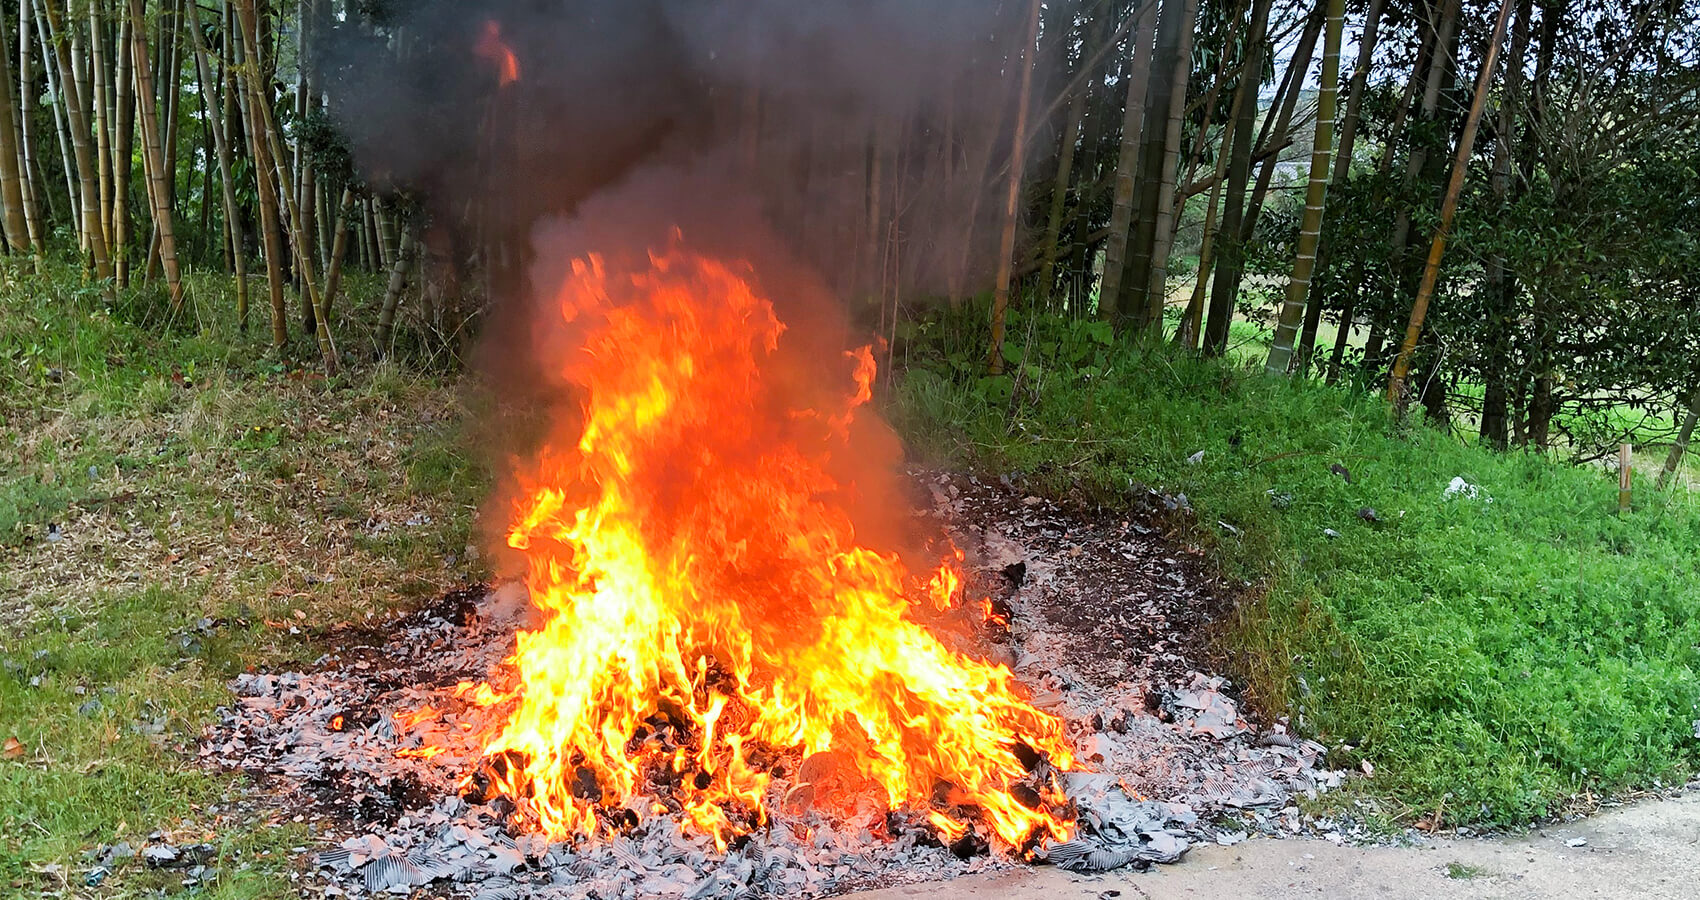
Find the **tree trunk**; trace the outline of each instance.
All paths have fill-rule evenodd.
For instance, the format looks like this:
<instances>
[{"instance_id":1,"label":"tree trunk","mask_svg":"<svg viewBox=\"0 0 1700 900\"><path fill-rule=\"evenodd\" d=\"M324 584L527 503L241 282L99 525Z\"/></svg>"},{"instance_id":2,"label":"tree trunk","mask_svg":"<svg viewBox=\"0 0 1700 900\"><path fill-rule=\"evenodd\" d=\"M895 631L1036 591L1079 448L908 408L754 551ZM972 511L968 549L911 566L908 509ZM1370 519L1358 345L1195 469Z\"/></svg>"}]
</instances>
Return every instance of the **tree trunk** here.
<instances>
[{"instance_id":1,"label":"tree trunk","mask_svg":"<svg viewBox=\"0 0 1700 900\"><path fill-rule=\"evenodd\" d=\"M12 252L24 253L31 247L30 229L25 217L24 196L19 167L22 157L21 138L13 93L9 53L0 46L0 201L4 207L3 223L5 240ZM0 15L0 34L5 34L4 17Z\"/></svg>"},{"instance_id":2,"label":"tree trunk","mask_svg":"<svg viewBox=\"0 0 1700 900\"><path fill-rule=\"evenodd\" d=\"M1103 275L1100 285L1098 311L1100 318L1121 329L1125 313L1119 306L1131 226L1145 108L1144 100L1152 64L1158 0L1139 0L1140 4L1134 14L1137 22L1130 52L1122 135L1117 164Z\"/></svg>"},{"instance_id":3,"label":"tree trunk","mask_svg":"<svg viewBox=\"0 0 1700 900\"><path fill-rule=\"evenodd\" d=\"M89 123L85 113L86 108L68 43L63 40L53 40L53 48L58 63L60 87L69 91L64 97L67 123L75 156L79 187L82 228L97 278L104 281L112 277L112 268L100 221L98 179ZM55 0L40 0L51 35L63 35Z\"/></svg>"},{"instance_id":4,"label":"tree trunk","mask_svg":"<svg viewBox=\"0 0 1700 900\"><path fill-rule=\"evenodd\" d=\"M1215 245L1219 229L1217 224L1222 186L1231 155L1227 150L1239 125L1241 108L1248 100L1247 92L1235 90L1228 117L1224 121L1215 168L1211 180L1195 281L1190 298L1175 336L1175 345L1191 350L1197 349L1203 328L1205 302L1215 263Z\"/></svg>"},{"instance_id":5,"label":"tree trunk","mask_svg":"<svg viewBox=\"0 0 1700 900\"><path fill-rule=\"evenodd\" d=\"M1691 393L1685 418L1674 443L1667 456L1656 482L1658 489L1664 490L1677 471L1689 445L1696 426L1700 421L1700 387Z\"/></svg>"},{"instance_id":6,"label":"tree trunk","mask_svg":"<svg viewBox=\"0 0 1700 900\"><path fill-rule=\"evenodd\" d=\"M315 312L317 341L327 376L335 376L340 367L334 342L323 307L323 299L314 277L311 245L303 231L301 213L295 201L294 190L278 128L272 118L272 111L260 78L256 76L248 80L252 123L259 137L254 141L255 147L263 149L265 165L275 172L278 187L277 194L284 199L298 278ZM238 9L244 46L250 59L260 59L263 51L259 39L258 19L253 0L238 0Z\"/></svg>"},{"instance_id":7,"label":"tree trunk","mask_svg":"<svg viewBox=\"0 0 1700 900\"><path fill-rule=\"evenodd\" d=\"M34 26L45 61L43 69L46 75L49 91L54 99L52 106L56 136L62 164L61 171L65 179L69 209L68 216L78 239L79 251L87 253L88 247L84 236L76 166L73 164L72 143L66 111L70 98L59 83L60 71L49 24L46 7L55 0L36 0Z\"/></svg>"},{"instance_id":8,"label":"tree trunk","mask_svg":"<svg viewBox=\"0 0 1700 900\"><path fill-rule=\"evenodd\" d=\"M1092 90L1093 78L1082 77L1073 92L1066 114L1060 142L1051 203L1046 222L1046 229L1041 245L1041 266L1038 283L1039 296L1049 305L1055 289L1055 272L1061 233L1079 140L1087 109L1087 102ZM1108 37L1110 17L1106 15L1095 15L1080 53L1081 74L1086 76L1090 69L1092 56ZM1084 191L1076 189L1076 205L1084 202Z\"/></svg>"},{"instance_id":9,"label":"tree trunk","mask_svg":"<svg viewBox=\"0 0 1700 900\"><path fill-rule=\"evenodd\" d=\"M991 337L988 353L988 369L991 374L1001 374L1004 365L1003 348L1006 312L1011 285L1014 245L1025 160L1026 131L1035 58L1041 0L1031 0L1027 28L1021 50L1023 60L1016 119L1014 124L1009 175L997 275L991 313Z\"/></svg>"},{"instance_id":10,"label":"tree trunk","mask_svg":"<svg viewBox=\"0 0 1700 900\"><path fill-rule=\"evenodd\" d=\"M1456 32L1460 0L1440 0L1443 4L1434 32L1430 67L1425 78L1419 118L1425 123L1435 118L1441 93L1452 79L1451 63L1454 58L1454 36ZM1410 241L1410 206L1400 202L1396 212L1391 243L1392 267L1396 273L1403 270L1401 264ZM1405 192L1412 190L1428 161L1428 147L1420 138L1412 141L1404 178Z\"/></svg>"},{"instance_id":11,"label":"tree trunk","mask_svg":"<svg viewBox=\"0 0 1700 900\"><path fill-rule=\"evenodd\" d=\"M165 173L166 162L161 140L161 131L152 99L155 95L151 68L146 65L138 64L133 66L139 103L144 156L151 205L153 211L161 264L166 278L172 311L180 309L183 298L183 290L178 264L170 193L170 180ZM145 20L143 16L143 0L128 0L131 24L132 58L139 62L147 59Z\"/></svg>"},{"instance_id":12,"label":"tree trunk","mask_svg":"<svg viewBox=\"0 0 1700 900\"><path fill-rule=\"evenodd\" d=\"M1071 311L1080 315L1092 290L1092 257L1089 239L1100 179L1100 146L1104 138L1104 123L1113 114L1106 74L1113 68L1107 58L1101 64L1101 70L1090 74L1086 80L1087 108L1082 134L1081 164L1075 178L1076 204L1070 262L1065 270L1075 278L1071 295ZM1110 17L1106 10L1095 14L1107 22Z\"/></svg>"},{"instance_id":13,"label":"tree trunk","mask_svg":"<svg viewBox=\"0 0 1700 900\"><path fill-rule=\"evenodd\" d=\"M115 206L114 197L114 178L117 166L112 138L113 127L108 100L112 75L108 67L108 55L106 46L103 2L94 0L88 4L87 15L89 38L89 62L90 76L87 83L92 88L91 101L99 190L99 212L103 234L115 257L113 211Z\"/></svg>"},{"instance_id":14,"label":"tree trunk","mask_svg":"<svg viewBox=\"0 0 1700 900\"><path fill-rule=\"evenodd\" d=\"M287 311L284 290L283 253L278 194L265 137L260 133L261 124L255 95L249 90L253 76L236 73L258 70L259 62L246 49L245 28L238 25L233 4L226 3L225 12L225 36L236 64L231 68L232 80L230 87L246 139L257 187L263 250L267 273L273 349L280 352L288 340Z\"/></svg>"},{"instance_id":15,"label":"tree trunk","mask_svg":"<svg viewBox=\"0 0 1700 900\"><path fill-rule=\"evenodd\" d=\"M1507 385L1511 332L1517 287L1515 277L1507 271L1505 256L1497 254L1488 260L1486 267L1488 313L1487 320L1486 359L1482 374L1484 385L1483 403L1479 429L1480 442L1502 452L1509 446L1509 396ZM1531 0L1519 0L1503 94L1498 109L1490 190L1502 210L1510 197L1515 115L1521 92L1522 71L1530 34Z\"/></svg>"},{"instance_id":16,"label":"tree trunk","mask_svg":"<svg viewBox=\"0 0 1700 900\"><path fill-rule=\"evenodd\" d=\"M43 216L41 195L47 193L45 179L38 182L35 175L38 165L35 155L35 138L33 124L36 96L32 49L33 19L34 15L32 0L21 0L18 32L19 88L21 192L25 209L26 225L38 262L45 249L46 225Z\"/></svg>"},{"instance_id":17,"label":"tree trunk","mask_svg":"<svg viewBox=\"0 0 1700 900\"><path fill-rule=\"evenodd\" d=\"M1154 71L1146 99L1145 122L1153 127L1144 128L1139 205L1132 241L1132 263L1124 284L1124 301L1117 306L1131 310L1142 330L1160 342L1167 291L1167 266L1172 234L1173 202L1187 88L1192 64L1191 51L1198 0L1164 0L1153 61Z\"/></svg>"},{"instance_id":18,"label":"tree trunk","mask_svg":"<svg viewBox=\"0 0 1700 900\"><path fill-rule=\"evenodd\" d=\"M1294 338L1305 314L1311 278L1313 274L1325 206L1331 161L1338 78L1338 67L1345 0L1326 0L1326 33L1310 171L1298 242L1297 254L1265 367L1267 374L1286 375L1294 354Z\"/></svg>"},{"instance_id":19,"label":"tree trunk","mask_svg":"<svg viewBox=\"0 0 1700 900\"><path fill-rule=\"evenodd\" d=\"M115 273L119 286L129 286L131 254L130 249L132 231L130 197L133 172L134 138L136 114L136 98L134 70L133 24L125 15L120 21L115 82L117 106L115 117L117 130L114 136L114 164L113 250Z\"/></svg>"},{"instance_id":20,"label":"tree trunk","mask_svg":"<svg viewBox=\"0 0 1700 900\"><path fill-rule=\"evenodd\" d=\"M236 199L230 143L222 123L223 95L222 85L212 71L198 13L198 2L185 4L197 70L203 91L207 91L208 126L211 132L218 164L228 240L236 283L238 327L244 334L247 330L249 299L242 211Z\"/></svg>"},{"instance_id":21,"label":"tree trunk","mask_svg":"<svg viewBox=\"0 0 1700 900\"><path fill-rule=\"evenodd\" d=\"M1242 242L1249 243L1253 237L1257 220L1272 182L1274 170L1279 161L1281 149L1291 142L1291 122L1324 21L1320 5L1316 14L1309 17L1300 37L1299 43L1287 67L1285 90L1278 96L1273 118L1274 124L1263 144L1265 156L1246 206L1246 210L1240 232Z\"/></svg>"},{"instance_id":22,"label":"tree trunk","mask_svg":"<svg viewBox=\"0 0 1700 900\"><path fill-rule=\"evenodd\" d=\"M332 249L327 264L326 284L323 293L323 308L328 323L339 288L351 230L349 220L350 214L354 207L354 196L352 187L344 187L335 222L335 232Z\"/></svg>"},{"instance_id":23,"label":"tree trunk","mask_svg":"<svg viewBox=\"0 0 1700 900\"><path fill-rule=\"evenodd\" d=\"M1246 186L1249 178L1257 91L1259 87L1262 57L1266 49L1266 32L1271 0L1255 0L1247 43L1247 64L1242 68L1237 115L1226 182L1226 202L1218 237L1225 233L1227 242L1215 251L1220 257L1211 288L1208 323L1204 334L1203 349L1208 356L1220 356L1226 352L1243 260L1242 232Z\"/></svg>"},{"instance_id":24,"label":"tree trunk","mask_svg":"<svg viewBox=\"0 0 1700 900\"><path fill-rule=\"evenodd\" d=\"M390 268L390 275L382 305L376 336L376 356L381 359L388 355L393 335L395 318L406 283L413 255L414 243L411 228L404 225L401 231L401 239Z\"/></svg>"},{"instance_id":25,"label":"tree trunk","mask_svg":"<svg viewBox=\"0 0 1700 900\"><path fill-rule=\"evenodd\" d=\"M1359 39L1359 51L1350 81L1346 105L1340 126L1331 184L1344 187L1349 180L1361 107L1377 41L1386 0L1370 0L1363 29ZM1309 302L1299 354L1298 368L1301 374L1309 373L1322 312L1329 299L1312 286L1313 299ZM1334 356L1331 361L1328 382L1333 383L1350 334L1357 298L1355 292L1348 295L1339 323ZM1325 271L1328 257L1328 242L1324 234L1319 242L1315 272Z\"/></svg>"},{"instance_id":26,"label":"tree trunk","mask_svg":"<svg viewBox=\"0 0 1700 900\"><path fill-rule=\"evenodd\" d=\"M1412 309L1404 340L1389 380L1388 395L1390 401L1401 411L1406 399L1405 380L1435 284L1441 259L1474 143L1478 125L1511 9L1511 0L1503 0L1476 84L1471 106L1466 118L1437 226Z\"/></svg>"}]
</instances>

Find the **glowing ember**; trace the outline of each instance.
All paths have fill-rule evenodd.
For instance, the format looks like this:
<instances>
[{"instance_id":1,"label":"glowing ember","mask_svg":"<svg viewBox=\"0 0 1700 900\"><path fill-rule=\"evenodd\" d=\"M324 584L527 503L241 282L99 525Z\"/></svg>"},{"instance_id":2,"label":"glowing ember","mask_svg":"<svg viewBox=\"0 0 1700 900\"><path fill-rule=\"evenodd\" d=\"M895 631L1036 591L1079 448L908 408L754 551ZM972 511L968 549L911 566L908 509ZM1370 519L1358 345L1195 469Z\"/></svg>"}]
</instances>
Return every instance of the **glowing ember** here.
<instances>
[{"instance_id":1,"label":"glowing ember","mask_svg":"<svg viewBox=\"0 0 1700 900\"><path fill-rule=\"evenodd\" d=\"M957 809L976 806L989 829L1010 845L1069 831L1042 801L1029 808L1010 791L1026 774L1017 742L1066 767L1070 760L1059 721L1018 699L1009 670L950 650L917 621L916 613L956 605L961 588L955 559L924 574L859 543L847 509L858 488L834 474L833 454L852 454L852 426L870 396L875 364L867 348L802 367L780 363L784 325L735 264L693 254L675 246L630 263L592 256L574 261L554 306L577 349L556 361L556 374L583 397L583 420L558 425L554 440L515 474L521 489L507 543L524 553L541 627L517 635L513 690L463 684L464 693L502 720L486 747L495 788L519 803L519 819L554 838L597 835L615 820L674 812L721 843L766 821L772 763L781 752L829 753L838 783L863 785L892 808L911 807L952 840L971 827ZM841 377L833 410L795 408L794 398ZM1055 797L1024 788L1028 803Z\"/></svg>"},{"instance_id":2,"label":"glowing ember","mask_svg":"<svg viewBox=\"0 0 1700 900\"><path fill-rule=\"evenodd\" d=\"M500 22L494 20L488 20L474 50L476 55L493 63L496 67L500 85L504 87L519 79L519 65L516 53L503 41Z\"/></svg>"}]
</instances>

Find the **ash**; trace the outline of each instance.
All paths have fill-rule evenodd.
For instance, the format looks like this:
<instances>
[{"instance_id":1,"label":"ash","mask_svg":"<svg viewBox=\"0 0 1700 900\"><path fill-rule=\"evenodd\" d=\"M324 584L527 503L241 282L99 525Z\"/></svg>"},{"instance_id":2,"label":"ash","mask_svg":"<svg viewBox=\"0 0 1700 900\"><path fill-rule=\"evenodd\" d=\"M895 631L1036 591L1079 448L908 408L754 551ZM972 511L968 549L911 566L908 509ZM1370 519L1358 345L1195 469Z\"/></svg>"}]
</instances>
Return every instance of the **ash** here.
<instances>
[{"instance_id":1,"label":"ash","mask_svg":"<svg viewBox=\"0 0 1700 900\"><path fill-rule=\"evenodd\" d=\"M426 886L433 895L478 898L730 898L827 896L869 887L932 880L1023 864L974 833L944 847L919 811L888 811L872 799L820 801L794 780L824 767L791 753L771 789L772 821L722 852L707 837L682 834L675 815L648 817L612 838L573 845L509 829L510 802L463 794L458 784L481 765L482 745L472 734L482 714L455 695L457 683L512 677L504 663L530 612L523 586L456 591L381 631L348 635L310 671L241 675L232 684L237 697L203 739L200 755L207 764L248 773L302 811L324 843L301 875L304 896L408 895ZM1078 763L1059 779L1080 815L1075 839L1031 849L1031 861L1086 871L1174 862L1196 842L1234 843L1250 834L1296 833L1302 826L1293 798L1337 787L1344 774L1320 769L1323 746L1288 735L1282 722L1258 729L1239 712L1226 679L1204 672L1201 631L1230 593L1211 578L1199 554L1141 519L1085 515L975 476L916 470L916 517L967 554L968 597L989 597L989 617L966 603L956 621L938 623L945 639L1010 665L1038 705L1064 718ZM1151 496L1153 507L1184 507L1184 499Z\"/></svg>"}]
</instances>

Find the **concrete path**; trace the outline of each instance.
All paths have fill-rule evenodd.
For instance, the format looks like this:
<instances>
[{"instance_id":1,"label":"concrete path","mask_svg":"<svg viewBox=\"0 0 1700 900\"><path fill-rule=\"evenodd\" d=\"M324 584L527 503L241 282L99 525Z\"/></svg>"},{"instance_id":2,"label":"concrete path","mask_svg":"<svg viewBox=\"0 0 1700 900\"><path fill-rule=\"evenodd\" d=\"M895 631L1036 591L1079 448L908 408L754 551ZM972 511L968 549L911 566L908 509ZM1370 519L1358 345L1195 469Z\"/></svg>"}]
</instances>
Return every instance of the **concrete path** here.
<instances>
[{"instance_id":1,"label":"concrete path","mask_svg":"<svg viewBox=\"0 0 1700 900\"><path fill-rule=\"evenodd\" d=\"M1596 817L1514 838L1436 840L1421 848L1341 847L1314 839L1254 840L1231 847L1198 847L1181 864L1158 867L1151 872L1079 876L1044 867L933 884L900 887L854 895L857 900L1171 900L1206 898L1290 900L1301 897L1445 900L1452 898L1700 898L1700 794L1687 794L1675 799L1650 801L1606 812ZM1574 839L1585 839L1585 845L1569 846Z\"/></svg>"}]
</instances>

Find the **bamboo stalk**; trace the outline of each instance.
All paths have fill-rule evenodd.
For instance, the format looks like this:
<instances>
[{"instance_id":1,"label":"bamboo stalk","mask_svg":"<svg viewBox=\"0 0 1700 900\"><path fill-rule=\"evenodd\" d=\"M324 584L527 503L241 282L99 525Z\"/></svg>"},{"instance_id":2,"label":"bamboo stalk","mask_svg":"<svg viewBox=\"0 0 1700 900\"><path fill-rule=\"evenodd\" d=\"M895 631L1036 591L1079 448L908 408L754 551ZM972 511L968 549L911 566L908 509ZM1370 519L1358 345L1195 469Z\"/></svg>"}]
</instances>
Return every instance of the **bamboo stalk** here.
<instances>
[{"instance_id":1,"label":"bamboo stalk","mask_svg":"<svg viewBox=\"0 0 1700 900\"><path fill-rule=\"evenodd\" d=\"M40 194L45 193L45 182L38 187L34 172L38 169L34 148L33 122L36 97L32 50L33 8L31 0L21 0L18 35L18 84L19 88L21 192L25 210L26 225L39 267L41 255L45 249L46 230L42 215Z\"/></svg>"},{"instance_id":2,"label":"bamboo stalk","mask_svg":"<svg viewBox=\"0 0 1700 900\"><path fill-rule=\"evenodd\" d=\"M326 318L328 319L338 292L351 229L349 221L349 215L354 206L354 195L352 187L344 187L334 227L335 234L332 248L326 269L326 282L323 294L322 307Z\"/></svg>"},{"instance_id":3,"label":"bamboo stalk","mask_svg":"<svg viewBox=\"0 0 1700 900\"><path fill-rule=\"evenodd\" d=\"M90 53L89 59L92 117L94 132L99 194L99 215L103 236L110 247L113 243L114 174L116 167L111 136L113 125L107 100L112 73L109 71L101 0L91 0L88 5L87 15Z\"/></svg>"},{"instance_id":4,"label":"bamboo stalk","mask_svg":"<svg viewBox=\"0 0 1700 900\"><path fill-rule=\"evenodd\" d=\"M1345 0L1327 0L1323 61L1308 184L1296 256L1265 367L1267 374L1286 375L1295 352L1295 339L1305 313L1319 243L1330 172L1338 83L1338 69Z\"/></svg>"},{"instance_id":5,"label":"bamboo stalk","mask_svg":"<svg viewBox=\"0 0 1700 900\"><path fill-rule=\"evenodd\" d=\"M1401 413L1406 402L1406 378L1437 278L1438 270L1454 215L1488 91L1511 9L1511 0L1501 0L1500 10L1482 63L1470 109L1465 121L1440 215L1411 312L1405 336L1389 379L1388 398Z\"/></svg>"},{"instance_id":6,"label":"bamboo stalk","mask_svg":"<svg viewBox=\"0 0 1700 900\"><path fill-rule=\"evenodd\" d=\"M98 182L85 107L78 85L79 81L67 41L63 40L55 0L41 0L41 5L52 41L59 70L59 84L70 91L64 98L65 116L75 157L80 191L81 221L87 248L92 258L96 277L104 282L113 275L107 244L101 228L98 206Z\"/></svg>"},{"instance_id":7,"label":"bamboo stalk","mask_svg":"<svg viewBox=\"0 0 1700 900\"><path fill-rule=\"evenodd\" d=\"M1003 371L1003 345L1005 326L1005 315L1010 293L1015 235L1026 146L1026 128L1030 103L1041 0L1031 0L1027 27L1021 51L1024 60L1018 98L1017 114L1013 134L1010 166L996 282L991 313L991 337L988 354L988 370L995 375Z\"/></svg>"},{"instance_id":8,"label":"bamboo stalk","mask_svg":"<svg viewBox=\"0 0 1700 900\"><path fill-rule=\"evenodd\" d=\"M1179 17L1160 28L1159 45L1163 53L1154 60L1163 76L1161 93L1153 88L1146 115L1163 114L1163 130L1152 129L1143 154L1146 198L1142 198L1140 217L1136 225L1132 278L1126 282L1135 299L1144 298L1138 313L1153 342L1161 340L1167 293L1168 262L1173 238L1174 200L1184 109L1192 62L1192 40L1197 10L1197 0L1180 0L1178 11L1173 6L1176 0L1164 4L1163 14Z\"/></svg>"},{"instance_id":9,"label":"bamboo stalk","mask_svg":"<svg viewBox=\"0 0 1700 900\"><path fill-rule=\"evenodd\" d=\"M1098 307L1099 316L1120 330L1125 312L1118 307L1126 268L1141 144L1144 127L1145 99L1152 63L1158 0L1143 0L1135 15L1139 20L1129 65L1121 144L1116 167L1109 235L1107 239Z\"/></svg>"},{"instance_id":10,"label":"bamboo stalk","mask_svg":"<svg viewBox=\"0 0 1700 900\"><path fill-rule=\"evenodd\" d=\"M392 338L396 313L405 288L414 245L412 230L404 225L401 231L400 243L391 266L376 336L376 354L379 359L387 356Z\"/></svg>"},{"instance_id":11,"label":"bamboo stalk","mask_svg":"<svg viewBox=\"0 0 1700 900\"><path fill-rule=\"evenodd\" d=\"M144 157L147 173L147 182L156 230L160 262L166 278L171 307L175 311L182 307L183 289L177 258L169 180L166 175L160 128L154 103L153 74L149 66L137 64L133 66L139 104ZM128 0L131 25L132 57L138 61L147 59L143 0Z\"/></svg>"},{"instance_id":12,"label":"bamboo stalk","mask_svg":"<svg viewBox=\"0 0 1700 900\"><path fill-rule=\"evenodd\" d=\"M1695 389L1690 396L1684 420L1672 445L1657 479L1657 488L1661 491L1665 489L1678 470L1689 445L1697 424L1700 423L1700 389Z\"/></svg>"},{"instance_id":13,"label":"bamboo stalk","mask_svg":"<svg viewBox=\"0 0 1700 900\"><path fill-rule=\"evenodd\" d=\"M229 245L236 283L239 329L244 332L247 328L249 301L246 260L244 250L245 240L241 210L236 199L229 139L217 110L224 108L222 84L213 77L198 12L198 4L190 1L186 6L193 51L200 80L204 90L211 91L207 104L208 112L207 123L211 132L217 157Z\"/></svg>"},{"instance_id":14,"label":"bamboo stalk","mask_svg":"<svg viewBox=\"0 0 1700 900\"><path fill-rule=\"evenodd\" d=\"M114 174L115 191L113 217L115 272L119 286L123 287L129 284L131 231L130 198L133 169L132 162L135 125L136 97L134 87L134 49L132 45L133 27L128 17L124 17L119 26L119 40L116 82L117 98L115 147L114 160L117 164Z\"/></svg>"},{"instance_id":15,"label":"bamboo stalk","mask_svg":"<svg viewBox=\"0 0 1700 900\"><path fill-rule=\"evenodd\" d=\"M30 231L24 212L23 187L20 181L19 162L22 156L21 139L13 96L10 68L10 54L0 47L0 199L4 206L3 224L6 243L13 252L23 253L31 246ZM0 24L0 34L5 32L4 26ZM5 20L0 15L0 23Z\"/></svg>"},{"instance_id":16,"label":"bamboo stalk","mask_svg":"<svg viewBox=\"0 0 1700 900\"><path fill-rule=\"evenodd\" d=\"M224 38L233 58L233 64L226 69L230 77L229 94L245 136L258 190L263 256L266 264L273 350L281 351L288 339L286 306L283 288L283 242L280 230L277 192L264 140L258 137L257 115L248 88L249 78L241 73L259 64L245 50L245 42L235 40L241 29L237 27L234 5L228 0L223 5Z\"/></svg>"},{"instance_id":17,"label":"bamboo stalk","mask_svg":"<svg viewBox=\"0 0 1700 900\"><path fill-rule=\"evenodd\" d=\"M334 376L339 370L336 348L328 324L319 288L314 278L311 246L303 232L301 212L295 200L294 190L279 132L273 119L270 104L261 91L259 78L252 73L248 79L252 118L261 136L254 143L264 148L278 179L278 193L284 200L299 279L313 309L316 322L316 336L327 375ZM243 40L251 63L259 58L260 50L258 24L253 0L239 0L237 5Z\"/></svg>"}]
</instances>

